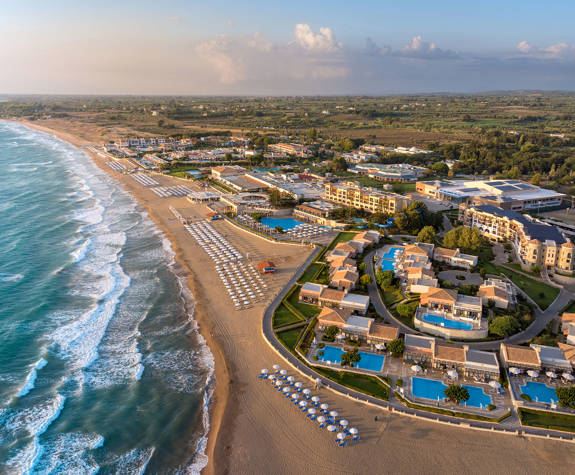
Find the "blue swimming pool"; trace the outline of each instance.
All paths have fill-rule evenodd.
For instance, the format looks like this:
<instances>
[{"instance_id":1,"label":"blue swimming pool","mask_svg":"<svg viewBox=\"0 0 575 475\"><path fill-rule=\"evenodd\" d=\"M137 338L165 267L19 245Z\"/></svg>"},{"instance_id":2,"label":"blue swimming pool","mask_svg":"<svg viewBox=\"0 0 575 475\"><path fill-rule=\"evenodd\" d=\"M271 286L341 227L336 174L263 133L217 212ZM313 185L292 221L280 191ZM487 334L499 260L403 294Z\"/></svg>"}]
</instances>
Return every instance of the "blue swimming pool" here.
<instances>
[{"instance_id":1,"label":"blue swimming pool","mask_svg":"<svg viewBox=\"0 0 575 475\"><path fill-rule=\"evenodd\" d=\"M381 265L381 269L384 271L394 271L395 269L394 265L394 261L388 260L382 260Z\"/></svg>"},{"instance_id":2,"label":"blue swimming pool","mask_svg":"<svg viewBox=\"0 0 575 475\"><path fill-rule=\"evenodd\" d=\"M555 388L545 385L547 384L531 381L529 381L521 387L520 385L521 393L525 394L531 397L532 401L536 402L549 403L549 404L558 402L558 399L555 393Z\"/></svg>"},{"instance_id":3,"label":"blue swimming pool","mask_svg":"<svg viewBox=\"0 0 575 475\"><path fill-rule=\"evenodd\" d=\"M424 378L412 377L412 393L415 397L437 401L446 399L444 392L447 387L442 381ZM470 397L463 405L480 408L485 408L490 404L492 404L492 400L491 396L487 395L482 388L476 386L462 385L468 390Z\"/></svg>"},{"instance_id":4,"label":"blue swimming pool","mask_svg":"<svg viewBox=\"0 0 575 475\"><path fill-rule=\"evenodd\" d=\"M360 351L361 359L356 365L357 368L371 371L380 372L382 371L385 359L385 356L379 354L364 352ZM341 356L344 352L341 348L327 345L321 350L325 353L321 356L318 355L319 360L323 362L329 362L337 364L341 363Z\"/></svg>"},{"instance_id":5,"label":"blue swimming pool","mask_svg":"<svg viewBox=\"0 0 575 475\"><path fill-rule=\"evenodd\" d=\"M442 316L431 314L424 314L421 318L424 322L432 324L437 326L455 329L462 330L471 330L474 326L469 322L453 320L448 319Z\"/></svg>"},{"instance_id":6,"label":"blue swimming pool","mask_svg":"<svg viewBox=\"0 0 575 475\"><path fill-rule=\"evenodd\" d=\"M384 259L393 260L395 259L395 255L397 251L402 251L403 248L401 247L392 247L388 249L385 254L382 255L383 260Z\"/></svg>"},{"instance_id":7,"label":"blue swimming pool","mask_svg":"<svg viewBox=\"0 0 575 475\"><path fill-rule=\"evenodd\" d=\"M279 225L283 230L287 231L292 229L299 225L304 224L304 223L295 219L291 218L273 218L265 217L261 219L261 223L269 227L274 229Z\"/></svg>"}]
</instances>

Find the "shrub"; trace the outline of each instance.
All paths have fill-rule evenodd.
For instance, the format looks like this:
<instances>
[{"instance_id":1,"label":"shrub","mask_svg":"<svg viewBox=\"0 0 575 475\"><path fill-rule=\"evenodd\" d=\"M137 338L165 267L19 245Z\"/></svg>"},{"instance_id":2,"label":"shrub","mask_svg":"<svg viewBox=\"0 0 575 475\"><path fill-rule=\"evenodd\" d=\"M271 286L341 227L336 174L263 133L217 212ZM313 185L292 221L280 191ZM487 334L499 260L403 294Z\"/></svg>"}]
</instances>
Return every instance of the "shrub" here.
<instances>
[{"instance_id":1,"label":"shrub","mask_svg":"<svg viewBox=\"0 0 575 475\"><path fill-rule=\"evenodd\" d=\"M511 315L495 317L489 325L489 332L494 335L501 337L504 337L511 334L515 331L519 324L516 318Z\"/></svg>"},{"instance_id":2,"label":"shrub","mask_svg":"<svg viewBox=\"0 0 575 475\"><path fill-rule=\"evenodd\" d=\"M325 344L323 343L319 343L318 345L318 349L319 347L320 349L325 347Z\"/></svg>"},{"instance_id":3,"label":"shrub","mask_svg":"<svg viewBox=\"0 0 575 475\"><path fill-rule=\"evenodd\" d=\"M335 336L338 334L339 330L340 329L336 326L330 326L325 329L323 334L322 336L322 340L330 342L332 342L335 340Z\"/></svg>"},{"instance_id":4,"label":"shrub","mask_svg":"<svg viewBox=\"0 0 575 475\"><path fill-rule=\"evenodd\" d=\"M387 348L395 358L401 356L405 348L405 344L403 339L399 338L393 340L388 343Z\"/></svg>"},{"instance_id":5,"label":"shrub","mask_svg":"<svg viewBox=\"0 0 575 475\"><path fill-rule=\"evenodd\" d=\"M559 387L554 390L559 400L559 404L563 407L568 407L575 408L575 386L568 387Z\"/></svg>"},{"instance_id":6,"label":"shrub","mask_svg":"<svg viewBox=\"0 0 575 475\"><path fill-rule=\"evenodd\" d=\"M532 398L528 395L523 393L519 396L523 399L528 402L531 402L532 400Z\"/></svg>"},{"instance_id":7,"label":"shrub","mask_svg":"<svg viewBox=\"0 0 575 475\"><path fill-rule=\"evenodd\" d=\"M403 380L400 378L399 377L396 381L396 386L401 387L403 386Z\"/></svg>"},{"instance_id":8,"label":"shrub","mask_svg":"<svg viewBox=\"0 0 575 475\"><path fill-rule=\"evenodd\" d=\"M412 302L410 303L404 303L397 305L396 309L398 314L402 317L405 318L412 318L414 315L418 305L418 302Z\"/></svg>"},{"instance_id":9,"label":"shrub","mask_svg":"<svg viewBox=\"0 0 575 475\"><path fill-rule=\"evenodd\" d=\"M445 396L451 401L457 404L461 404L460 403L468 400L470 396L468 391L465 387L458 385L454 385L452 384L447 387L444 392Z\"/></svg>"},{"instance_id":10,"label":"shrub","mask_svg":"<svg viewBox=\"0 0 575 475\"><path fill-rule=\"evenodd\" d=\"M496 408L496 406L492 404L489 404L487 407L488 410L491 411L495 410Z\"/></svg>"},{"instance_id":11,"label":"shrub","mask_svg":"<svg viewBox=\"0 0 575 475\"><path fill-rule=\"evenodd\" d=\"M324 356L325 352L321 350L317 352L317 355L320 356Z\"/></svg>"}]
</instances>

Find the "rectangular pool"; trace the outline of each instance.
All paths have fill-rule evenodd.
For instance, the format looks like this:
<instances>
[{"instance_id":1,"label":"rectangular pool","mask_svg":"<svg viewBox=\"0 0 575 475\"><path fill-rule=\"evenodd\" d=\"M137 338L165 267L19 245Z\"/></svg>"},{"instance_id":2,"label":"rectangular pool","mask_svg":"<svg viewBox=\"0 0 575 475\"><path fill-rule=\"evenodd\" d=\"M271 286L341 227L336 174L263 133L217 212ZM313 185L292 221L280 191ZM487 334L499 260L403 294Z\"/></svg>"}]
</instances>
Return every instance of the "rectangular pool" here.
<instances>
[{"instance_id":1,"label":"rectangular pool","mask_svg":"<svg viewBox=\"0 0 575 475\"><path fill-rule=\"evenodd\" d=\"M424 314L421 318L422 321L438 326L442 327L455 329L462 330L471 330L474 326L469 322L448 319L442 316L431 314Z\"/></svg>"},{"instance_id":2,"label":"rectangular pool","mask_svg":"<svg viewBox=\"0 0 575 475\"><path fill-rule=\"evenodd\" d=\"M276 218L264 217L260 219L260 223L274 229L279 226L285 231L288 231L304 223L295 219L291 218Z\"/></svg>"},{"instance_id":3,"label":"rectangular pool","mask_svg":"<svg viewBox=\"0 0 575 475\"><path fill-rule=\"evenodd\" d=\"M521 393L527 395L531 397L532 401L536 402L549 403L547 404L557 403L558 399L555 392L555 388L545 385L547 384L532 381L528 381L522 386L520 386Z\"/></svg>"},{"instance_id":4,"label":"rectangular pool","mask_svg":"<svg viewBox=\"0 0 575 475\"><path fill-rule=\"evenodd\" d=\"M444 392L447 387L442 381L417 377L412 377L412 393L415 397L437 401L442 401L446 398ZM492 404L492 400L491 396L487 395L482 388L468 385L462 385L469 391L470 399L462 404L466 406L481 408L485 408L490 404Z\"/></svg>"},{"instance_id":5,"label":"rectangular pool","mask_svg":"<svg viewBox=\"0 0 575 475\"><path fill-rule=\"evenodd\" d=\"M355 366L357 368L377 372L381 372L383 368L385 357L384 355L360 351L359 352L361 359ZM317 350L325 353L321 356L318 355L319 360L323 362L329 362L333 364L340 364L341 360L341 356L344 352L341 348L328 345L326 345L323 349Z\"/></svg>"}]
</instances>

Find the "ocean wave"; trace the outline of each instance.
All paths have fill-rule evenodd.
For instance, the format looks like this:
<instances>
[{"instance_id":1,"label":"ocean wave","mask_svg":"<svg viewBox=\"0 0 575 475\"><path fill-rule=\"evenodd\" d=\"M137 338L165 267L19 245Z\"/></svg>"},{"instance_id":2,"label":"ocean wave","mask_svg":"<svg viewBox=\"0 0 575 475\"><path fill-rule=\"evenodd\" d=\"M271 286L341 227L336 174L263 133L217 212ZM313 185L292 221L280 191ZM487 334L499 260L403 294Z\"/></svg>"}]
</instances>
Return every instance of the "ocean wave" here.
<instances>
[{"instance_id":1,"label":"ocean wave","mask_svg":"<svg viewBox=\"0 0 575 475\"><path fill-rule=\"evenodd\" d=\"M37 376L37 372L39 371L47 365L47 361L43 358L42 358L36 362L31 371L28 375L25 381L23 386L19 392L16 397L20 398L28 394L34 387Z\"/></svg>"},{"instance_id":2,"label":"ocean wave","mask_svg":"<svg viewBox=\"0 0 575 475\"><path fill-rule=\"evenodd\" d=\"M8 273L0 273L0 282L17 282L21 281L24 277L24 275L17 273L12 274Z\"/></svg>"},{"instance_id":3,"label":"ocean wave","mask_svg":"<svg viewBox=\"0 0 575 475\"><path fill-rule=\"evenodd\" d=\"M145 470L155 451L154 447L141 449L134 449L119 457L117 461L113 464L112 469L113 473L140 474L144 474Z\"/></svg>"},{"instance_id":4,"label":"ocean wave","mask_svg":"<svg viewBox=\"0 0 575 475\"><path fill-rule=\"evenodd\" d=\"M92 241L89 237L87 239L83 241L81 245L74 251L72 253L73 262L76 263L80 261L85 257L89 247Z\"/></svg>"}]
</instances>

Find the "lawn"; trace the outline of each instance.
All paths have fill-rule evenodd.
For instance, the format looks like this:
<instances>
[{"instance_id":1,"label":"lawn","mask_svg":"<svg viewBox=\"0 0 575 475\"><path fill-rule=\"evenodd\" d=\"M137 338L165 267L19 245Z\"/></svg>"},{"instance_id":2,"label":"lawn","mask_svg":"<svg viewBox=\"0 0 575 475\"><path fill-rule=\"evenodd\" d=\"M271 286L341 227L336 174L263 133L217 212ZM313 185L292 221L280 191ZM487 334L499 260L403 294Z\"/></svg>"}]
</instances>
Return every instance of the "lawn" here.
<instances>
[{"instance_id":1,"label":"lawn","mask_svg":"<svg viewBox=\"0 0 575 475\"><path fill-rule=\"evenodd\" d=\"M283 345L293 353L302 331L303 327L296 328L276 333L278 338Z\"/></svg>"},{"instance_id":2,"label":"lawn","mask_svg":"<svg viewBox=\"0 0 575 475\"><path fill-rule=\"evenodd\" d=\"M416 187L415 183L394 183L392 186L392 191L396 193L405 193L414 192Z\"/></svg>"},{"instance_id":3,"label":"lawn","mask_svg":"<svg viewBox=\"0 0 575 475\"><path fill-rule=\"evenodd\" d=\"M385 305L388 307L404 299L401 293L400 289L391 287L381 292L382 298Z\"/></svg>"},{"instance_id":4,"label":"lawn","mask_svg":"<svg viewBox=\"0 0 575 475\"><path fill-rule=\"evenodd\" d=\"M299 283L303 283L312 281L314 278L320 271L324 266L324 264L318 263L311 263L307 268L302 275L298 280Z\"/></svg>"},{"instance_id":5,"label":"lawn","mask_svg":"<svg viewBox=\"0 0 575 475\"><path fill-rule=\"evenodd\" d=\"M292 312L282 303L279 306L274 313L273 320L273 328L278 328L295 323L302 322L304 321Z\"/></svg>"},{"instance_id":6,"label":"lawn","mask_svg":"<svg viewBox=\"0 0 575 475\"><path fill-rule=\"evenodd\" d=\"M563 308L563 310L559 313L575 313L575 300L571 301Z\"/></svg>"},{"instance_id":7,"label":"lawn","mask_svg":"<svg viewBox=\"0 0 575 475\"><path fill-rule=\"evenodd\" d=\"M389 391L388 387L376 378L372 376L365 375L348 372L343 371L339 372L322 368L314 368L317 372L330 379L340 384L368 395L384 400L388 400L389 396Z\"/></svg>"},{"instance_id":8,"label":"lawn","mask_svg":"<svg viewBox=\"0 0 575 475\"><path fill-rule=\"evenodd\" d=\"M521 423L525 425L572 432L575 432L575 416L568 415L522 408L518 408L518 412L520 417Z\"/></svg>"},{"instance_id":9,"label":"lawn","mask_svg":"<svg viewBox=\"0 0 575 475\"><path fill-rule=\"evenodd\" d=\"M298 288L291 293L287 301L307 319L313 318L319 314L321 310L318 306L302 303L298 301L300 289Z\"/></svg>"},{"instance_id":10,"label":"lawn","mask_svg":"<svg viewBox=\"0 0 575 475\"><path fill-rule=\"evenodd\" d=\"M520 288L534 300L541 309L546 309L556 298L559 293L559 289L556 288L522 275L510 269L499 266L497 266L497 269L508 277Z\"/></svg>"}]
</instances>

